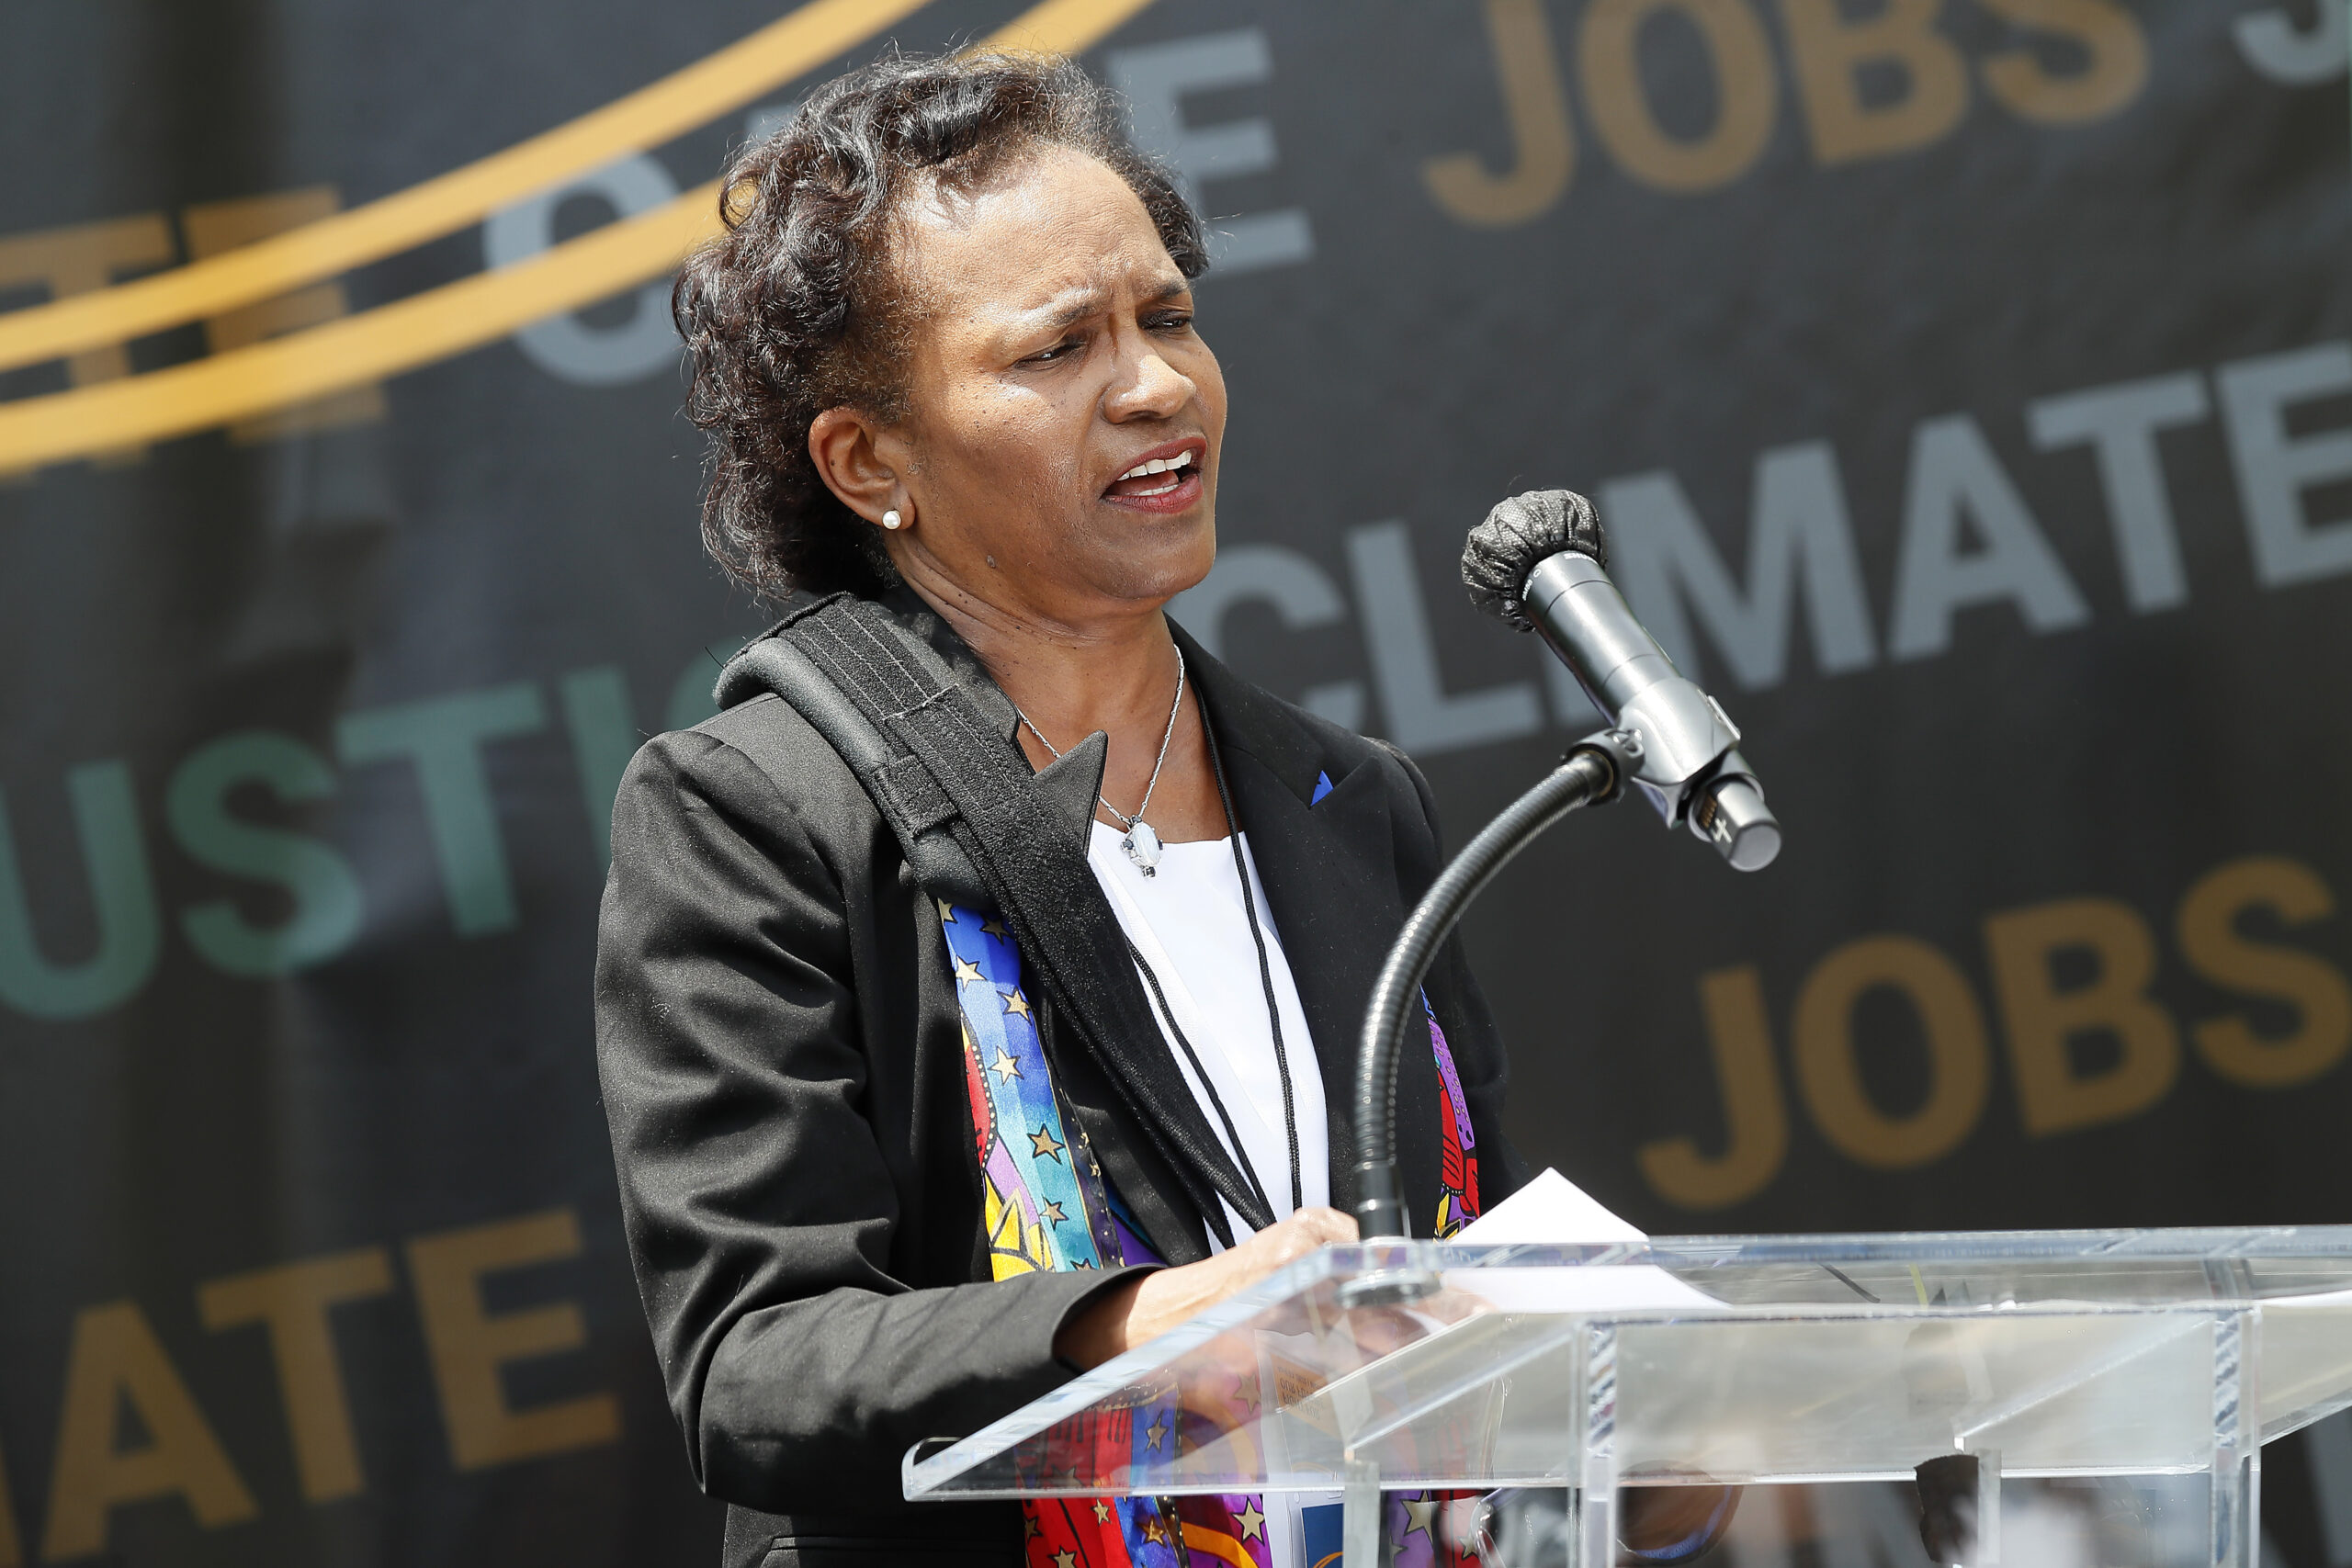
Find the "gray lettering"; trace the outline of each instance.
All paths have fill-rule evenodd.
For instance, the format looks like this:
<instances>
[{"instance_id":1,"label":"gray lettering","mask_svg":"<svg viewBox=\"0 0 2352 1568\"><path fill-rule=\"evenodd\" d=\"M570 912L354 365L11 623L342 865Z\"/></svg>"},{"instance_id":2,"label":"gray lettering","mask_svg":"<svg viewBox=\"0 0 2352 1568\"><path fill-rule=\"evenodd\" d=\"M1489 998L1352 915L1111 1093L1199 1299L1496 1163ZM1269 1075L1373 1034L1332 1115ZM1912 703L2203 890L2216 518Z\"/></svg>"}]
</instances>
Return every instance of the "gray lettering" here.
<instances>
[{"instance_id":1,"label":"gray lettering","mask_svg":"<svg viewBox=\"0 0 2352 1568\"><path fill-rule=\"evenodd\" d=\"M1915 430L1889 643L1892 656L1904 660L1944 652L1951 643L1952 614L1962 607L2005 601L2012 603L2030 629L2044 633L2079 626L2089 619L2088 608L1972 417L1962 414L1928 421ZM1962 517L1972 520L1984 547L1962 554Z\"/></svg>"},{"instance_id":2,"label":"gray lettering","mask_svg":"<svg viewBox=\"0 0 2352 1568\"><path fill-rule=\"evenodd\" d=\"M1541 714L1532 682L1519 681L1452 696L1443 690L1427 612L1412 561L1408 525L1392 520L1350 529L1347 548L1370 661L1390 739L1410 753L1430 754L1525 736L1541 728Z\"/></svg>"},{"instance_id":3,"label":"gray lettering","mask_svg":"<svg viewBox=\"0 0 2352 1568\"><path fill-rule=\"evenodd\" d=\"M1285 629L1308 630L1339 624L1348 617L1344 600L1327 572L1299 551L1272 544L1248 544L1222 548L1207 578L1170 603L1168 609L1212 656L1223 660L1223 631L1226 614L1241 603L1263 603L1272 607ZM1344 681L1316 686L1302 694L1300 705L1350 729L1362 728L1366 695L1361 681Z\"/></svg>"},{"instance_id":4,"label":"gray lettering","mask_svg":"<svg viewBox=\"0 0 2352 1568\"><path fill-rule=\"evenodd\" d=\"M1867 668L1876 660L1876 646L1835 451L1824 441L1771 449L1758 456L1754 473L1745 591L1735 581L1676 477L1662 471L1610 481L1602 489L1601 512L1609 531L1611 570L1636 614L1682 671L1696 675L1698 648L1684 606L1695 611L1736 682L1748 691L1776 685L1784 678L1792 622L1802 582L1816 664L1824 674Z\"/></svg>"},{"instance_id":5,"label":"gray lettering","mask_svg":"<svg viewBox=\"0 0 2352 1568\"><path fill-rule=\"evenodd\" d=\"M1307 261L1313 256L1312 233L1306 212L1298 208L1212 220L1200 188L1210 181L1267 172L1276 166L1277 153L1272 127L1257 117L1195 129L1184 118L1182 102L1186 94L1270 81L1273 72L1271 52L1263 30L1250 28L1112 51L1107 58L1107 75L1130 105L1136 143L1173 167L1184 197L1203 218L1213 265L1219 273L1229 274Z\"/></svg>"},{"instance_id":6,"label":"gray lettering","mask_svg":"<svg viewBox=\"0 0 2352 1568\"><path fill-rule=\"evenodd\" d=\"M2117 384L2040 400L2029 408L2029 423L2037 446L2045 451L2088 443L2093 446L2130 605L2142 614L2176 607L2188 599L2172 511L2156 438L2159 431L2205 420L2211 408L2200 378L2193 372Z\"/></svg>"},{"instance_id":7,"label":"gray lettering","mask_svg":"<svg viewBox=\"0 0 2352 1568\"><path fill-rule=\"evenodd\" d=\"M2347 9L2345 0L2302 0L2314 16L2310 28L2296 28L2282 6L2245 13L2233 23L2233 34L2241 54L2254 70L2269 79L2290 85L2308 85L2333 81L2347 71Z\"/></svg>"},{"instance_id":8,"label":"gray lettering","mask_svg":"<svg viewBox=\"0 0 2352 1568\"><path fill-rule=\"evenodd\" d=\"M2302 491L2318 484L2352 479L2352 429L2340 428L2301 437L2290 436L2286 423L2287 409L2300 401L2352 391L2352 345L2339 342L2234 363L2220 370L2217 379L2257 579L2265 587L2278 587L2352 571L2352 519L2313 525L2304 513Z\"/></svg>"},{"instance_id":9,"label":"gray lettering","mask_svg":"<svg viewBox=\"0 0 2352 1568\"><path fill-rule=\"evenodd\" d=\"M601 387L635 381L676 365L682 348L669 312L670 282L665 278L639 288L629 320L614 327L591 326L574 313L560 313L521 329L514 336L521 350L543 369L565 381ZM672 200L679 192L663 165L639 152L571 179L490 215L482 225L485 261L492 269L510 267L536 257L555 244L554 223L558 209L570 197L588 197L609 204L622 220Z\"/></svg>"}]
</instances>

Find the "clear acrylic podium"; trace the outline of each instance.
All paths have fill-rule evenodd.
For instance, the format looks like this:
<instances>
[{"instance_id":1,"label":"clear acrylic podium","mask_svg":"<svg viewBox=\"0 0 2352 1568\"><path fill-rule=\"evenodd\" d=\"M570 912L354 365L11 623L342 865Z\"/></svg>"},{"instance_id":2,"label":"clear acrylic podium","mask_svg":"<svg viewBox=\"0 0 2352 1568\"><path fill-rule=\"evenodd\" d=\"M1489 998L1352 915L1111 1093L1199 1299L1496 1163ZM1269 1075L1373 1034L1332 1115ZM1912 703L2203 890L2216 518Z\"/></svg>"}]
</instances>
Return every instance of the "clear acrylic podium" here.
<instances>
[{"instance_id":1,"label":"clear acrylic podium","mask_svg":"<svg viewBox=\"0 0 2352 1568\"><path fill-rule=\"evenodd\" d=\"M1912 1483L1922 1463L1957 1454L1973 1458L1980 1517L1966 1562L2037 1568L2014 1528L2005 1560L2000 1522L2031 1485L2156 1485L2172 1520L2145 1568L2256 1568L2260 1445L2352 1404L2352 1227L1685 1239L1570 1247L1413 1243L1327 1248L1208 1314L954 1445L907 1455L904 1491L913 1500L1241 1492L1344 1494L1347 1568L1374 1561L1381 1489L1561 1488L1571 1564L1611 1568L1620 1486L1742 1483L1751 1489L1824 1483ZM1400 1277L1437 1290L1394 1304L1353 1305Z\"/></svg>"}]
</instances>

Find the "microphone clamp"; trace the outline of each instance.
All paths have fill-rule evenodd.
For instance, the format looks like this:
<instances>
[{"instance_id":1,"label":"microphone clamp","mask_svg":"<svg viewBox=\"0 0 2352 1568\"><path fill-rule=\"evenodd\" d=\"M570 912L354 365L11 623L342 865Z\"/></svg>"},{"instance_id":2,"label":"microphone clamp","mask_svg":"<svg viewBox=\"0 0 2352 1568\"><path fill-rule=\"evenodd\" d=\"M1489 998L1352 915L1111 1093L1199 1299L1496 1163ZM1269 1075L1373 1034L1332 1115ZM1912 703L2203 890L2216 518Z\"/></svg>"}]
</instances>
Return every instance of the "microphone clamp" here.
<instances>
[{"instance_id":1,"label":"microphone clamp","mask_svg":"<svg viewBox=\"0 0 2352 1568\"><path fill-rule=\"evenodd\" d=\"M1579 743L1609 753L1620 777L1642 792L1669 828L1686 826L1739 871L1761 870L1779 853L1781 834L1753 771L1736 749L1741 734L1714 699L1679 672L1634 619L1600 564L1586 555L1566 550L1545 558L1529 573L1524 596L1535 625L1597 706L1615 723Z\"/></svg>"}]
</instances>

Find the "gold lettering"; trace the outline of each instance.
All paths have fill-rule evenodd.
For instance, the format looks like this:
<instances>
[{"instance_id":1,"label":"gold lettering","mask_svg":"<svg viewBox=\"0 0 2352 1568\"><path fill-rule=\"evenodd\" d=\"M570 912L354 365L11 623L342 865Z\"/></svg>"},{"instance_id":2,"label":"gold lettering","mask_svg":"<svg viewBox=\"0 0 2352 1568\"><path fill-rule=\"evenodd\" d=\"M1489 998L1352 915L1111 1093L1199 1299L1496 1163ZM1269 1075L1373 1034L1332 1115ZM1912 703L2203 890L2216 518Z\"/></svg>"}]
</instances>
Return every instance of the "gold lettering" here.
<instances>
[{"instance_id":1,"label":"gold lettering","mask_svg":"<svg viewBox=\"0 0 2352 1568\"><path fill-rule=\"evenodd\" d=\"M2335 1067L2352 1043L2352 986L2339 968L2321 957L2293 948L2250 942L2235 929L2238 918L2251 908L2267 908L2289 927L2305 925L2335 913L2334 895L2315 871L2284 857L2248 857L2225 863L2198 881L2183 898L2177 916L2177 937L2185 959L2201 978L2243 994L2286 1002L2299 1010L2301 1019L2290 1033L2270 1038L2257 1033L2245 1015L2227 1015L2195 1024L2191 1036L2199 1056L2216 1074L2247 1088L2278 1089L2312 1081Z\"/></svg>"},{"instance_id":2,"label":"gold lettering","mask_svg":"<svg viewBox=\"0 0 2352 1568\"><path fill-rule=\"evenodd\" d=\"M1637 1163L1651 1188L1671 1201L1689 1209L1713 1209L1738 1202L1763 1190L1781 1168L1788 1144L1787 1111L1773 1055L1770 1027L1758 971L1752 964L1702 975L1699 987L1727 1136L1724 1153L1712 1158L1701 1153L1694 1140L1685 1134L1646 1144L1637 1151Z\"/></svg>"},{"instance_id":3,"label":"gold lettering","mask_svg":"<svg viewBox=\"0 0 2352 1568\"><path fill-rule=\"evenodd\" d=\"M52 300L108 287L123 273L160 266L174 261L176 254L170 231L162 214L148 213L22 235L0 241L0 291L28 285L41 285ZM120 378L130 370L123 345L113 344L85 349L66 360L70 382L76 387Z\"/></svg>"},{"instance_id":4,"label":"gold lettering","mask_svg":"<svg viewBox=\"0 0 2352 1568\"><path fill-rule=\"evenodd\" d=\"M202 259L331 215L339 209L339 197L334 186L321 186L290 192L199 205L184 209L181 220L192 256ZM207 320L204 324L209 352L220 354L347 315L348 299L341 283L325 282ZM380 420L386 415L381 388L368 385L231 426L231 439L243 443Z\"/></svg>"},{"instance_id":5,"label":"gold lettering","mask_svg":"<svg viewBox=\"0 0 2352 1568\"><path fill-rule=\"evenodd\" d=\"M388 1254L383 1247L368 1247L206 1282L197 1293L203 1325L215 1332L257 1322L266 1326L304 1498L314 1503L356 1495L365 1488L345 1382L338 1364L328 1314L334 1304L385 1294L393 1287Z\"/></svg>"},{"instance_id":6,"label":"gold lettering","mask_svg":"<svg viewBox=\"0 0 2352 1568\"><path fill-rule=\"evenodd\" d=\"M481 1278L487 1273L578 1256L582 1245L575 1213L567 1209L413 1239L406 1250L456 1467L466 1471L616 1440L620 1427L617 1402L602 1393L517 1412L507 1404L499 1371L507 1362L581 1348L586 1342L585 1323L576 1303L565 1301L522 1312L491 1315L481 1295Z\"/></svg>"},{"instance_id":7,"label":"gold lettering","mask_svg":"<svg viewBox=\"0 0 2352 1568\"><path fill-rule=\"evenodd\" d=\"M1793 1040L1797 1081L1810 1114L1826 1140L1858 1163L1894 1170L1925 1165L1949 1153L1965 1139L1982 1113L1989 1089L1989 1054L1982 1011L1964 976L1942 953L1927 942L1897 934L1859 939L1834 950L1818 963L1800 989L1794 1014ZM1882 987L1903 994L1924 1026L1931 1079L1925 1102L1909 1116L1891 1117L1873 1103L1861 1078L1853 1028L1854 1008L1864 994Z\"/></svg>"},{"instance_id":8,"label":"gold lettering","mask_svg":"<svg viewBox=\"0 0 2352 1568\"><path fill-rule=\"evenodd\" d=\"M2018 48L1990 57L1980 66L1987 89L1994 97L2022 118L2044 124L2069 125L2108 117L2135 100L2144 86L2149 73L2149 47L2137 18L2113 0L1979 0L1986 8L2016 26L2071 39L2087 54L2085 69L2060 76L2047 72L2030 48Z\"/></svg>"},{"instance_id":9,"label":"gold lettering","mask_svg":"<svg viewBox=\"0 0 2352 1568\"><path fill-rule=\"evenodd\" d=\"M2021 1119L2029 1134L2042 1136L2124 1119L2148 1108L2170 1091L2181 1060L2177 1030L2170 1013L2146 992L2157 968L2154 936L2138 912L2116 899L2089 897L2062 900L1995 915L1984 923L1987 949L2018 1087ZM2077 1071L2070 1043L2089 1032L2115 1039L2121 1054L2114 1066L2089 1076ZM2091 982L2061 992L2052 973L2052 959L2067 951L2088 953L2097 963Z\"/></svg>"},{"instance_id":10,"label":"gold lettering","mask_svg":"<svg viewBox=\"0 0 2352 1568\"><path fill-rule=\"evenodd\" d=\"M1958 51L1934 28L1943 0L1886 0L1868 18L1849 21L1838 0L1781 0L1815 156L1825 165L1895 154L1928 145L1951 131L1966 110L1967 73ZM1873 107L1864 103L1859 71L1868 65L1895 66L1905 80L1902 97Z\"/></svg>"},{"instance_id":11,"label":"gold lettering","mask_svg":"<svg viewBox=\"0 0 2352 1568\"><path fill-rule=\"evenodd\" d=\"M0 1461L0 1568L24 1568L24 1554L21 1533L15 1514L11 1485L6 1463Z\"/></svg>"},{"instance_id":12,"label":"gold lettering","mask_svg":"<svg viewBox=\"0 0 2352 1568\"><path fill-rule=\"evenodd\" d=\"M254 1517L257 1506L137 1304L126 1301L85 1309L76 1316L69 1354L62 1410L42 1552L51 1560L85 1556L105 1550L108 1510L121 1504L174 1495L183 1497L200 1526L217 1528ZM134 1411L149 1439L136 1449L120 1449L117 1416L125 1404Z\"/></svg>"},{"instance_id":13,"label":"gold lettering","mask_svg":"<svg viewBox=\"0 0 2352 1568\"><path fill-rule=\"evenodd\" d=\"M1499 228L1522 224L1547 210L1567 187L1574 170L1575 147L1557 58L1542 0L1486 0L1485 17L1516 153L1516 164L1503 175L1489 175L1475 154L1461 153L1429 159L1422 173L1433 198L1458 221L1476 227Z\"/></svg>"},{"instance_id":14,"label":"gold lettering","mask_svg":"<svg viewBox=\"0 0 2352 1568\"><path fill-rule=\"evenodd\" d=\"M28 285L40 285L51 300L106 288L125 273L164 265L176 259L176 249L169 228L162 213L149 213L51 230L0 240L0 292ZM78 352L65 358L69 384L79 387L120 378L130 373L130 362L123 344L107 344ZM109 466L139 458L144 448L130 446L93 455L97 463Z\"/></svg>"},{"instance_id":15,"label":"gold lettering","mask_svg":"<svg viewBox=\"0 0 2352 1568\"><path fill-rule=\"evenodd\" d=\"M1619 164L1636 178L1662 189L1688 193L1716 188L1747 172L1770 143L1777 111L1777 83L1769 41L1747 0L1595 0L1584 14L1578 53L1581 84L1596 127ZM1642 28L1650 17L1667 10L1679 11L1697 27L1710 56L1718 95L1713 128L1695 141L1678 139L1657 122L1642 84L1636 48Z\"/></svg>"}]
</instances>

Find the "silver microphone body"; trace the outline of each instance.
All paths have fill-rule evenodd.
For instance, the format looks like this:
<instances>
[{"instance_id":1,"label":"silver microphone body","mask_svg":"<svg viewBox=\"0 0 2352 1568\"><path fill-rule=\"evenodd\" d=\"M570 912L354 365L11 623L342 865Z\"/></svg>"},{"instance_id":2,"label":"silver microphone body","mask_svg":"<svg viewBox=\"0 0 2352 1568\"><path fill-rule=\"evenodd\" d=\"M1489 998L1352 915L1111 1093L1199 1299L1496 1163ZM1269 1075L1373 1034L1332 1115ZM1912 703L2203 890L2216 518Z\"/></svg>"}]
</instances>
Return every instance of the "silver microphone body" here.
<instances>
[{"instance_id":1,"label":"silver microphone body","mask_svg":"<svg viewBox=\"0 0 2352 1568\"><path fill-rule=\"evenodd\" d=\"M1634 614L1598 560L1576 550L1564 550L1540 559L1528 575L1522 597L1525 614L1611 725L1611 747L1628 766L1626 775L1671 826L1687 824L1694 835L1712 843L1735 869L1753 872L1770 863L1779 852L1781 834L1754 773L1736 749L1741 736L1719 705L1679 671Z\"/></svg>"}]
</instances>

